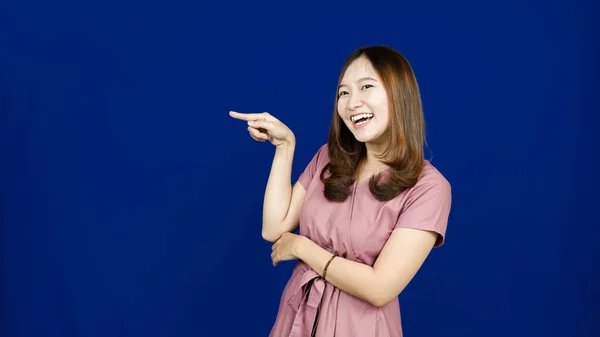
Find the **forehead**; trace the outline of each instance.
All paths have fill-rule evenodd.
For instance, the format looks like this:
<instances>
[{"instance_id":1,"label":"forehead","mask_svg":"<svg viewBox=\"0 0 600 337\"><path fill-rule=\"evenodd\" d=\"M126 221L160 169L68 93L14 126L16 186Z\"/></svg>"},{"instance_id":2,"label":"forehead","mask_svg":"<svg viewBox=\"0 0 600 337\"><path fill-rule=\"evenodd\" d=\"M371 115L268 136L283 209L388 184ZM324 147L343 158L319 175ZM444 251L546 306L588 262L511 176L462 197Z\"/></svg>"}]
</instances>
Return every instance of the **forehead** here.
<instances>
[{"instance_id":1,"label":"forehead","mask_svg":"<svg viewBox=\"0 0 600 337\"><path fill-rule=\"evenodd\" d=\"M379 79L379 77L369 60L364 57L360 57L352 62L345 72L342 78L342 82L353 82L365 77L371 77L375 79Z\"/></svg>"}]
</instances>

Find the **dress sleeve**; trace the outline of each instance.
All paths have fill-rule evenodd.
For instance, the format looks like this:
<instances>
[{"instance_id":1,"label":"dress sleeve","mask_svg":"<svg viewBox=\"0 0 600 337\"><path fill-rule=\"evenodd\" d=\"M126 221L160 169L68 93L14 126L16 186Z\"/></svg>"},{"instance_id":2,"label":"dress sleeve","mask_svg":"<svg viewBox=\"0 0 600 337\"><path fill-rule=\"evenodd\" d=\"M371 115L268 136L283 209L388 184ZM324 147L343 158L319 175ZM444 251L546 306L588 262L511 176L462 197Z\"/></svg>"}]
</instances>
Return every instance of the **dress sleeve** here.
<instances>
[{"instance_id":1,"label":"dress sleeve","mask_svg":"<svg viewBox=\"0 0 600 337\"><path fill-rule=\"evenodd\" d=\"M310 184L315 176L320 174L320 170L326 163L322 162L326 160L327 154L327 146L326 144L321 147L313 157L299 177L298 181L307 191Z\"/></svg>"},{"instance_id":2,"label":"dress sleeve","mask_svg":"<svg viewBox=\"0 0 600 337\"><path fill-rule=\"evenodd\" d=\"M451 185L444 179L437 178L435 179L430 179L416 186L410 191L396 224L394 228L408 228L424 230L435 232L439 235L435 245L436 248L444 244L449 214L451 206Z\"/></svg>"}]
</instances>

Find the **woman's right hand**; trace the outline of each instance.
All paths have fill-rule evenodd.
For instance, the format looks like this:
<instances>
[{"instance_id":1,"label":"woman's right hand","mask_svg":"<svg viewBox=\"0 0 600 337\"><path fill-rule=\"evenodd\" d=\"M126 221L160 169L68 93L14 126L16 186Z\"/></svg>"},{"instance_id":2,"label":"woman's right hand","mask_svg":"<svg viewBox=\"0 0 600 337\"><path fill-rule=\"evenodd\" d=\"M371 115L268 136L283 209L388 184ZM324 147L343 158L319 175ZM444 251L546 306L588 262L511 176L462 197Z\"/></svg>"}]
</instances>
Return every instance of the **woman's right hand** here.
<instances>
[{"instance_id":1,"label":"woman's right hand","mask_svg":"<svg viewBox=\"0 0 600 337\"><path fill-rule=\"evenodd\" d=\"M248 122L248 130L251 137L259 142L270 141L273 145L278 146L286 144L293 143L295 139L293 132L284 124L276 118L266 112L262 113L241 113L233 111L230 111L229 115L234 118L240 120L244 120Z\"/></svg>"}]
</instances>

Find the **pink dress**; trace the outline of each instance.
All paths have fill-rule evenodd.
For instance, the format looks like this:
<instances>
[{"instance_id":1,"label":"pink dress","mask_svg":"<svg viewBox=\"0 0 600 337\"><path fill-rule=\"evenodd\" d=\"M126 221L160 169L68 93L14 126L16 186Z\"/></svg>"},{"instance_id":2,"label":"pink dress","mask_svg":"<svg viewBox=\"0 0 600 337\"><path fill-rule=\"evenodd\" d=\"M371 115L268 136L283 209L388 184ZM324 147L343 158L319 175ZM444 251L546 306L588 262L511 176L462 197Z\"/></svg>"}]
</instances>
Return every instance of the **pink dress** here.
<instances>
[{"instance_id":1,"label":"pink dress","mask_svg":"<svg viewBox=\"0 0 600 337\"><path fill-rule=\"evenodd\" d=\"M307 191L300 217L300 233L331 252L337 252L341 257L373 266L388 237L395 228L413 228L438 232L437 248L443 244L451 202L450 184L427 160L421 178L414 187L388 202L377 201L370 193L367 181L354 186L355 191L344 203L329 202L323 195L323 185L319 178L321 170L328 162L327 145L323 145L300 176L299 181ZM383 307L376 307L335 287L324 280L306 264L299 260L282 294L278 313L270 337L277 337L393 337L402 337L401 319L398 297ZM318 323L313 335L313 326L318 317Z\"/></svg>"}]
</instances>

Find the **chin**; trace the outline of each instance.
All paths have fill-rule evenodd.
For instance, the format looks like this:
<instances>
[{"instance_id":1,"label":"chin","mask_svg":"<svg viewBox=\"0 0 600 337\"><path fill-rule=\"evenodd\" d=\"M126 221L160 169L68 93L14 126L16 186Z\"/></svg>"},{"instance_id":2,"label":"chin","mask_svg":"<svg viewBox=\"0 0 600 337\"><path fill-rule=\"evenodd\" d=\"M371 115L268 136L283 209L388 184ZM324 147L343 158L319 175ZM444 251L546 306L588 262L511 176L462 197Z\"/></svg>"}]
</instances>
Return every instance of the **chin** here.
<instances>
[{"instance_id":1,"label":"chin","mask_svg":"<svg viewBox=\"0 0 600 337\"><path fill-rule=\"evenodd\" d=\"M361 134L353 133L354 136L357 141L361 143L371 143L376 141L379 137L373 135L365 134Z\"/></svg>"},{"instance_id":2,"label":"chin","mask_svg":"<svg viewBox=\"0 0 600 337\"><path fill-rule=\"evenodd\" d=\"M350 122L345 122L347 127L353 135L356 140L361 143L373 143L381 140L382 135L383 136L385 132L379 129L376 124L367 126L362 129L358 129Z\"/></svg>"}]
</instances>

